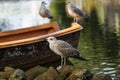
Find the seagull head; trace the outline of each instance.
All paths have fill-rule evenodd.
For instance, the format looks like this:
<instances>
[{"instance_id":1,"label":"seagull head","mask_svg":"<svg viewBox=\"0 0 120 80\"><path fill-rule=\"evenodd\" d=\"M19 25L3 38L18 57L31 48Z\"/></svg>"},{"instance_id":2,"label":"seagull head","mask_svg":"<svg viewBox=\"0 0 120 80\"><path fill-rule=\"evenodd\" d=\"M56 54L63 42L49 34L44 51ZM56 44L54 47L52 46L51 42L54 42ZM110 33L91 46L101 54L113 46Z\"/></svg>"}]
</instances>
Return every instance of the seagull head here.
<instances>
[{"instance_id":1,"label":"seagull head","mask_svg":"<svg viewBox=\"0 0 120 80\"><path fill-rule=\"evenodd\" d=\"M48 4L44 1L43 0L41 4L43 5L45 5Z\"/></svg>"},{"instance_id":2,"label":"seagull head","mask_svg":"<svg viewBox=\"0 0 120 80\"><path fill-rule=\"evenodd\" d=\"M65 3L67 4L66 5L70 4L72 2L69 1Z\"/></svg>"},{"instance_id":3,"label":"seagull head","mask_svg":"<svg viewBox=\"0 0 120 80\"><path fill-rule=\"evenodd\" d=\"M69 0L66 4L67 5L72 4Z\"/></svg>"},{"instance_id":4,"label":"seagull head","mask_svg":"<svg viewBox=\"0 0 120 80\"><path fill-rule=\"evenodd\" d=\"M51 42L53 42L57 40L55 37L51 36L45 39L50 43Z\"/></svg>"}]
</instances>

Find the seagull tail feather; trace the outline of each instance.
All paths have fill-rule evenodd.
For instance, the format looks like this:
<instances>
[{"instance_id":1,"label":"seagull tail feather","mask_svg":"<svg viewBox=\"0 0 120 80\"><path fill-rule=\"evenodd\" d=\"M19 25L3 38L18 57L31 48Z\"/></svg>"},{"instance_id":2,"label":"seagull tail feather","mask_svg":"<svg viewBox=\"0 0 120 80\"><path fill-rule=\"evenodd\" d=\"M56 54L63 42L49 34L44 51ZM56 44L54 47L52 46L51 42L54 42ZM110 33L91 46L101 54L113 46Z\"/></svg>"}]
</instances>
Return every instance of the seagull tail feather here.
<instances>
[{"instance_id":1,"label":"seagull tail feather","mask_svg":"<svg viewBox=\"0 0 120 80\"><path fill-rule=\"evenodd\" d=\"M73 58L76 58L80 60L88 61L88 60L82 57L78 56L74 56Z\"/></svg>"},{"instance_id":2,"label":"seagull tail feather","mask_svg":"<svg viewBox=\"0 0 120 80\"><path fill-rule=\"evenodd\" d=\"M53 19L53 16L51 16L47 18L52 19Z\"/></svg>"}]
</instances>

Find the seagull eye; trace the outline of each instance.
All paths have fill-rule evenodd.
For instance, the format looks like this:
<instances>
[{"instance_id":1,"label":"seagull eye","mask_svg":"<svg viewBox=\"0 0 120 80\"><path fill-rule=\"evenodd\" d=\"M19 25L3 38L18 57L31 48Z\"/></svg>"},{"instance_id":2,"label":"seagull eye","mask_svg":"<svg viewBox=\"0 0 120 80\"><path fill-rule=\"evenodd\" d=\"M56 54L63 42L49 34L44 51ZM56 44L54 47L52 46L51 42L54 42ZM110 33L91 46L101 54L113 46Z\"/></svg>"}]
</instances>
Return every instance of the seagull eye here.
<instances>
[{"instance_id":1,"label":"seagull eye","mask_svg":"<svg viewBox=\"0 0 120 80\"><path fill-rule=\"evenodd\" d=\"M51 37L50 40L53 40Z\"/></svg>"}]
</instances>

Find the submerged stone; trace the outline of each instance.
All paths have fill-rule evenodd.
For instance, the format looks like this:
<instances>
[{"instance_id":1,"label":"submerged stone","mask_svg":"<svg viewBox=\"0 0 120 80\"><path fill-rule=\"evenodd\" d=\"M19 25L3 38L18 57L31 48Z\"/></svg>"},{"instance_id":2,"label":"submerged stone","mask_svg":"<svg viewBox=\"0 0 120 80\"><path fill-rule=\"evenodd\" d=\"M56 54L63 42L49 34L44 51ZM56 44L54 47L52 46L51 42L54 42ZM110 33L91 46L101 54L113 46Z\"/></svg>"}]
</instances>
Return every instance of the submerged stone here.
<instances>
[{"instance_id":1,"label":"submerged stone","mask_svg":"<svg viewBox=\"0 0 120 80\"><path fill-rule=\"evenodd\" d=\"M95 75L92 80L111 80L113 79L109 76L111 75L100 74L99 75Z\"/></svg>"}]
</instances>

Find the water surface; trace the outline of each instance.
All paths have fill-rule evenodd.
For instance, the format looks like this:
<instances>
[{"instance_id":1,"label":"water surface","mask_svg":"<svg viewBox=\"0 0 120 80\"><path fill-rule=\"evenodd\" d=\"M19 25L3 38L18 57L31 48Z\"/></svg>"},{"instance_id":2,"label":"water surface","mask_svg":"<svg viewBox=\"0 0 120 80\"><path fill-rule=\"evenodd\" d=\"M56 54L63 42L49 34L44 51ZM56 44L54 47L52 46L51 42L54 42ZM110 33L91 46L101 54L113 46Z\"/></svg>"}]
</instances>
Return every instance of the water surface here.
<instances>
[{"instance_id":1,"label":"water surface","mask_svg":"<svg viewBox=\"0 0 120 80\"><path fill-rule=\"evenodd\" d=\"M40 5L42 0L28 0L30 1L26 0L14 1L12 0L10 1L6 1L2 0L4 1L0 1L0 31L5 31L18 29L28 27L35 25L37 25L49 22L49 19L44 19L39 15L39 11ZM45 5L48 7L50 3L50 0L46 0L46 2L49 4Z\"/></svg>"}]
</instances>

